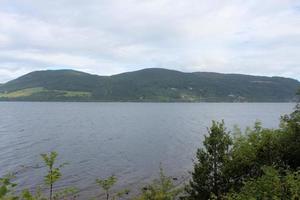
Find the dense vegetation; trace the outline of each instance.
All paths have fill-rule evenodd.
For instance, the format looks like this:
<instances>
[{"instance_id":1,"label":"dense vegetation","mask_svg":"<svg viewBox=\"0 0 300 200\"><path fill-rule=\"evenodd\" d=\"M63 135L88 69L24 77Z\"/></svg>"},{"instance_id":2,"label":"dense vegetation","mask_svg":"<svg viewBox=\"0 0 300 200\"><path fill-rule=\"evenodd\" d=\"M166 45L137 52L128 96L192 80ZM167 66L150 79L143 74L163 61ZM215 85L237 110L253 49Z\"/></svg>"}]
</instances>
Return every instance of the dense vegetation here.
<instances>
[{"instance_id":1,"label":"dense vegetation","mask_svg":"<svg viewBox=\"0 0 300 200\"><path fill-rule=\"evenodd\" d=\"M256 122L253 128L249 128L243 133L237 128L232 134L226 130L224 122L213 122L206 135L203 144L203 148L197 149L196 159L190 181L183 187L177 187L172 183L172 179L166 176L161 167L159 179L144 187L138 196L132 198L135 200L174 200L178 199L187 200L278 200L283 200L287 199L296 200L300 200L300 106L299 103L291 114L283 116L281 121L280 128L276 129L267 129L262 127L261 123ZM19 199L28 200L36 200L75 199L78 194L76 188L67 188L54 191L53 186L62 176L60 169L66 165L64 164L57 165L56 161L57 153L53 152L41 155L47 169L47 171L44 179L45 185L48 189L25 190L21 193L15 194L14 189L17 185L12 182L13 175L7 175L0 179L0 200L15 200ZM111 189L118 180L114 175L105 179L96 179L95 184L99 185L106 196L95 197L102 199L111 200L121 199L130 192L126 189L112 192Z\"/></svg>"},{"instance_id":2,"label":"dense vegetation","mask_svg":"<svg viewBox=\"0 0 300 200\"><path fill-rule=\"evenodd\" d=\"M191 73L185 73L177 71L164 69L146 69L138 71L109 76L99 76L71 70L39 71L30 73L0 86L0 100L49 101L153 101L168 102L173 101L196 102L200 101L215 102L221 101L230 102L240 101L259 102L283 102L295 100L295 91L300 85L299 81L287 78L255 76L232 74L225 74L201 72Z\"/></svg>"},{"instance_id":3,"label":"dense vegetation","mask_svg":"<svg viewBox=\"0 0 300 200\"><path fill-rule=\"evenodd\" d=\"M222 200L263 199L300 199L300 115L300 106L298 105L293 113L282 117L282 121L279 129L264 129L258 121L253 128L248 130L243 135L238 129L233 135L226 131L223 123L214 122L209 131L209 135L205 139L203 149L198 149L197 154L197 162L195 163L191 181L185 188L186 193L182 199L198 200L215 199Z\"/></svg>"}]
</instances>

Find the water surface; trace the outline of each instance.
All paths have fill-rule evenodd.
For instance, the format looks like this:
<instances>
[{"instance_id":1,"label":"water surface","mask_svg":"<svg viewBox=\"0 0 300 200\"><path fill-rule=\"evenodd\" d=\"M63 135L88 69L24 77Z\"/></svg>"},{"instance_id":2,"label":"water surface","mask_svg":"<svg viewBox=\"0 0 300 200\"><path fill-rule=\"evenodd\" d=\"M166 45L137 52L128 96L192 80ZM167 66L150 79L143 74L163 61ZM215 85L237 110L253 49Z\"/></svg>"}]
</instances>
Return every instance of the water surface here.
<instances>
[{"instance_id":1,"label":"water surface","mask_svg":"<svg viewBox=\"0 0 300 200\"><path fill-rule=\"evenodd\" d=\"M55 150L59 153L59 161L66 161L70 164L63 169L63 179L58 183L58 187L69 185L75 186L82 190L80 198L96 195L95 177L106 177L113 174L119 178L118 188L129 187L135 189L139 188L157 175L160 162L168 175L179 178L187 176L187 171L192 168L192 162L196 149L200 146L207 128L211 124L211 120L224 120L229 130L236 124L243 128L253 125L255 121L259 119L265 127L272 128L278 127L280 116L291 112L295 104L291 103L62 103L0 102L0 176L9 172L20 171L16 178L20 185L33 188L43 182L44 167L36 167L24 169L20 166L34 166L41 163L39 154Z\"/></svg>"}]
</instances>

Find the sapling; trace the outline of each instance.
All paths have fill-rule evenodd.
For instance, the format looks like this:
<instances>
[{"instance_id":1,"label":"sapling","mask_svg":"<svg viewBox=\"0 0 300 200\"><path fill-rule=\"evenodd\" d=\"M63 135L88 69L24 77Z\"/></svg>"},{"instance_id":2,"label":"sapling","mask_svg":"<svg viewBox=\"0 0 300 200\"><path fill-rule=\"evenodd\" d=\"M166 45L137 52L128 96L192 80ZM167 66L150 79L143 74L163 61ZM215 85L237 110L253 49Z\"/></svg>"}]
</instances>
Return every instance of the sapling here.
<instances>
[{"instance_id":1,"label":"sapling","mask_svg":"<svg viewBox=\"0 0 300 200\"><path fill-rule=\"evenodd\" d=\"M53 184L61 178L61 171L60 173L61 168L67 163L62 164L57 167L55 167L55 165L56 159L58 154L56 152L52 152L48 154L41 154L42 158L48 169L48 172L44 179L45 184L49 186L49 200L52 200L53 198Z\"/></svg>"},{"instance_id":2,"label":"sapling","mask_svg":"<svg viewBox=\"0 0 300 200\"><path fill-rule=\"evenodd\" d=\"M117 182L117 178L115 176L111 176L106 179L96 179L96 183L105 191L106 195L106 200L108 200L110 195L109 191L113 185Z\"/></svg>"},{"instance_id":3,"label":"sapling","mask_svg":"<svg viewBox=\"0 0 300 200\"><path fill-rule=\"evenodd\" d=\"M117 178L115 176L111 176L106 179L96 179L96 183L105 191L106 196L106 200L109 200L110 196L110 189L114 186L117 181ZM115 200L117 197L120 198L124 195L129 193L129 190L127 189L120 191L115 194L117 195L113 195L111 198L113 200Z\"/></svg>"},{"instance_id":4,"label":"sapling","mask_svg":"<svg viewBox=\"0 0 300 200\"><path fill-rule=\"evenodd\" d=\"M0 176L0 199L9 199L14 200L19 198L12 193L14 193L13 190L17 185L17 184L11 182L11 179L15 177L14 176L10 174L1 178Z\"/></svg>"}]
</instances>

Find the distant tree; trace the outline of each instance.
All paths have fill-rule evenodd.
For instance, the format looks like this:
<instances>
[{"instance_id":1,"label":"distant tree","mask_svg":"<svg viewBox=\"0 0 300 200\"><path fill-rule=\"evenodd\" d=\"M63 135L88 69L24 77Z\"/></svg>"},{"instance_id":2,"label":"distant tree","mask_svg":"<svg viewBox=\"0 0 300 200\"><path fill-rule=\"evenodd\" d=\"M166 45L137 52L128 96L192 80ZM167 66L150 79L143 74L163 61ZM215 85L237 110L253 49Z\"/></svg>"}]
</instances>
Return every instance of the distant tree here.
<instances>
[{"instance_id":1,"label":"distant tree","mask_svg":"<svg viewBox=\"0 0 300 200\"><path fill-rule=\"evenodd\" d=\"M229 134L225 129L223 120L221 123L213 121L211 128L207 131L209 132L208 136L205 136L204 144L204 148L198 149L196 157L197 157L197 161L194 165L194 170L192 173L192 179L186 189L187 194L186 199L197 200L206 200L212 197L216 199L221 199L222 195L227 191L229 186L229 182L228 178L225 173L226 169L226 164L230 159L230 148L232 144L232 140Z\"/></svg>"}]
</instances>

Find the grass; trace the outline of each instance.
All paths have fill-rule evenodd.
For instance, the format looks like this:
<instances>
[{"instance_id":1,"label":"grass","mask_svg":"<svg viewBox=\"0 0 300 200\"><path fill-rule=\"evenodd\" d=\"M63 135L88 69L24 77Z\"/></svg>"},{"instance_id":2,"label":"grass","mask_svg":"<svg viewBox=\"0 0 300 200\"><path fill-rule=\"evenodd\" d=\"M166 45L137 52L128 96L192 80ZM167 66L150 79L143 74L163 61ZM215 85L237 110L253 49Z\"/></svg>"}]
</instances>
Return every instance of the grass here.
<instances>
[{"instance_id":1,"label":"grass","mask_svg":"<svg viewBox=\"0 0 300 200\"><path fill-rule=\"evenodd\" d=\"M30 96L35 93L43 92L45 90L41 87L37 87L35 88L28 88L12 92L8 93L0 93L0 98L12 98L23 97Z\"/></svg>"},{"instance_id":2,"label":"grass","mask_svg":"<svg viewBox=\"0 0 300 200\"><path fill-rule=\"evenodd\" d=\"M59 91L61 92L65 92L64 96L67 97L91 97L91 93L89 92L74 91Z\"/></svg>"},{"instance_id":3,"label":"grass","mask_svg":"<svg viewBox=\"0 0 300 200\"><path fill-rule=\"evenodd\" d=\"M27 97L31 96L31 95L43 92L51 93L52 92L58 92L62 94L59 96L67 97L91 97L91 93L89 92L77 91L73 91L55 90L48 90L44 88L40 87L36 87L34 88L28 88L12 92L6 93L0 93L0 98L12 98Z\"/></svg>"}]
</instances>

